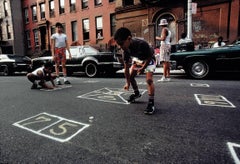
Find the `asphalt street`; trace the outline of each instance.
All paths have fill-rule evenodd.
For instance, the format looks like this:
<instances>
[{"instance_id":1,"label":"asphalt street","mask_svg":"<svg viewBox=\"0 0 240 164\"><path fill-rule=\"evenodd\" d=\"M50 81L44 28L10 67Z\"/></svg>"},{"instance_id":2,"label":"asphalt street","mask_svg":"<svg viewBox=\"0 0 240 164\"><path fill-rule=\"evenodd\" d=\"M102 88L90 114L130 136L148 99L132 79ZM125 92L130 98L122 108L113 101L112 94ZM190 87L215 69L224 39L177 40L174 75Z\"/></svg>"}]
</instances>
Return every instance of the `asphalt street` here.
<instances>
[{"instance_id":1,"label":"asphalt street","mask_svg":"<svg viewBox=\"0 0 240 164\"><path fill-rule=\"evenodd\" d=\"M218 164L233 163L239 163L240 155L240 79L231 77L220 77L203 80L195 80L186 78L185 74L177 73L173 74L170 82L161 83L156 81L161 78L161 73L157 73L154 78L155 82L155 101L156 111L154 115L145 115L142 111L146 108L148 95L146 89L145 76L141 75L136 77L143 96L134 103L130 104L125 100L132 93L122 90L125 80L120 72L116 77L87 78L81 75L76 75L68 78L72 84L51 91L43 90L30 90L31 83L23 76L0 77L0 85L1 89L0 102L0 163L126 163L194 163L214 163Z\"/></svg>"}]
</instances>

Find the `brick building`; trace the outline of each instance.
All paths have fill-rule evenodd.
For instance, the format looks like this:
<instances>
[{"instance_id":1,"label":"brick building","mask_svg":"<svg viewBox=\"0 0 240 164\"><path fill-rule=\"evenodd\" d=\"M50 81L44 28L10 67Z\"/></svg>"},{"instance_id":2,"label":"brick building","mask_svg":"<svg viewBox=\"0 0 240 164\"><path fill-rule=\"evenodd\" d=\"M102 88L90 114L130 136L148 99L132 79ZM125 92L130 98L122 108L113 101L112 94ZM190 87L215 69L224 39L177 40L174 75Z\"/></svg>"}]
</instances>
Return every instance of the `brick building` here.
<instances>
[{"instance_id":1,"label":"brick building","mask_svg":"<svg viewBox=\"0 0 240 164\"><path fill-rule=\"evenodd\" d=\"M24 55L24 48L23 44L24 38L22 33L23 29L22 18L18 16L22 14L21 3L20 1L10 0L0 0L0 53L12 53L17 54Z\"/></svg>"},{"instance_id":2,"label":"brick building","mask_svg":"<svg viewBox=\"0 0 240 164\"><path fill-rule=\"evenodd\" d=\"M160 34L161 29L158 25L160 21L160 19L165 18L169 21L169 27L172 33L172 44L177 43L180 37L181 33L187 32L187 0L120 0L116 0L116 28L124 26L129 28L135 36L143 38L153 45L159 45L155 41L155 36ZM201 44L206 47L210 42L216 41L218 36L223 36L224 40L230 43L236 39L240 36L240 0L215 0L207 1L197 0L193 0L193 2L197 3L197 13L193 15L193 22L192 26L193 30L193 41L197 44Z\"/></svg>"},{"instance_id":3,"label":"brick building","mask_svg":"<svg viewBox=\"0 0 240 164\"><path fill-rule=\"evenodd\" d=\"M49 52L50 48L50 39L51 35L55 32L55 26L56 22L61 22L64 26L65 33L67 34L69 44L76 43L83 44L87 44L100 46L104 46L110 39L114 32L115 28L115 0L22 0L23 16L24 20L25 36L26 42L25 46L28 54L30 55L40 55L45 52Z\"/></svg>"}]
</instances>

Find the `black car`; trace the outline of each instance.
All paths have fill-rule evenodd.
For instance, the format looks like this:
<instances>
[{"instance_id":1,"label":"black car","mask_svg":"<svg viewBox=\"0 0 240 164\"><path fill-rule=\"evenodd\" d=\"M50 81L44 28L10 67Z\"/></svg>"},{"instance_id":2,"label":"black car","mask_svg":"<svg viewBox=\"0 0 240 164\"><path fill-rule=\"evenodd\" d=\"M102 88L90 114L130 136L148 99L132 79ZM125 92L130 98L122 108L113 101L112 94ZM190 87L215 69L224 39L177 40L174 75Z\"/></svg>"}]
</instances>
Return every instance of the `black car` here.
<instances>
[{"instance_id":1,"label":"black car","mask_svg":"<svg viewBox=\"0 0 240 164\"><path fill-rule=\"evenodd\" d=\"M119 70L123 69L123 65L120 61L119 55L114 54L111 52L101 52L94 48L90 46L86 45L82 46L72 46L70 47L70 51L73 59L69 59L69 55L66 51L67 59L66 66L68 75L70 75L75 72L83 72L89 77L94 77L100 74L101 73L105 73L113 75L114 74ZM45 56L47 57L43 57L33 58L32 63L33 69L35 69L41 66L46 62L53 62L52 60L52 56Z\"/></svg>"},{"instance_id":2,"label":"black car","mask_svg":"<svg viewBox=\"0 0 240 164\"><path fill-rule=\"evenodd\" d=\"M21 55L11 54L0 54L0 70L1 74L5 76L12 75L17 72L27 72L31 71L31 59L29 57Z\"/></svg>"},{"instance_id":3,"label":"black car","mask_svg":"<svg viewBox=\"0 0 240 164\"><path fill-rule=\"evenodd\" d=\"M173 69L184 69L187 74L191 77L196 79L200 79L205 78L212 73L217 72L235 72L239 74L240 72L240 46L239 42L235 42L234 44L222 47L215 48L203 49L192 51L186 51L176 52L171 54L170 59L172 63Z\"/></svg>"}]
</instances>

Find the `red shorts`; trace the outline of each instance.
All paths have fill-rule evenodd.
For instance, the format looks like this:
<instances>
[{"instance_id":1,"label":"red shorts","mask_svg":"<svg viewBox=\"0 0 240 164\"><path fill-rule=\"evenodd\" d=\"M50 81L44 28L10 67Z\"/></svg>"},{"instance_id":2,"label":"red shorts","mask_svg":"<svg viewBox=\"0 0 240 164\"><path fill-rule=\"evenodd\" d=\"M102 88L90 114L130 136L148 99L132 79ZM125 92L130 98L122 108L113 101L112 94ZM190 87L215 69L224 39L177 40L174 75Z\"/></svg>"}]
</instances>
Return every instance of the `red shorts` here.
<instances>
[{"instance_id":1,"label":"red shorts","mask_svg":"<svg viewBox=\"0 0 240 164\"><path fill-rule=\"evenodd\" d=\"M60 63L61 62L62 63L66 63L66 48L55 48L54 58L55 62Z\"/></svg>"}]
</instances>

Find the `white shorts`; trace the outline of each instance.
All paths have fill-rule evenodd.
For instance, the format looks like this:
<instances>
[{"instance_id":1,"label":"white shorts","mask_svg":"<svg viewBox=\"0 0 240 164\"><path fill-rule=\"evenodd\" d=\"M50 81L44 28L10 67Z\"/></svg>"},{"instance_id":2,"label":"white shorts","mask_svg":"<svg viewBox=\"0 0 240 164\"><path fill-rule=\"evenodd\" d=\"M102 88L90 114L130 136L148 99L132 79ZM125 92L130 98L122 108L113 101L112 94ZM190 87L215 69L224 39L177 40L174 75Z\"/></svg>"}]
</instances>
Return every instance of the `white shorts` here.
<instances>
[{"instance_id":1,"label":"white shorts","mask_svg":"<svg viewBox=\"0 0 240 164\"><path fill-rule=\"evenodd\" d=\"M154 59L152 59L147 67L146 67L144 72L146 73L149 72L153 72L151 73L155 72L156 67L156 63ZM133 63L132 62L133 66L132 64L133 69L134 69L138 70L136 69L141 68L144 62L136 58L134 58L132 59Z\"/></svg>"}]
</instances>

